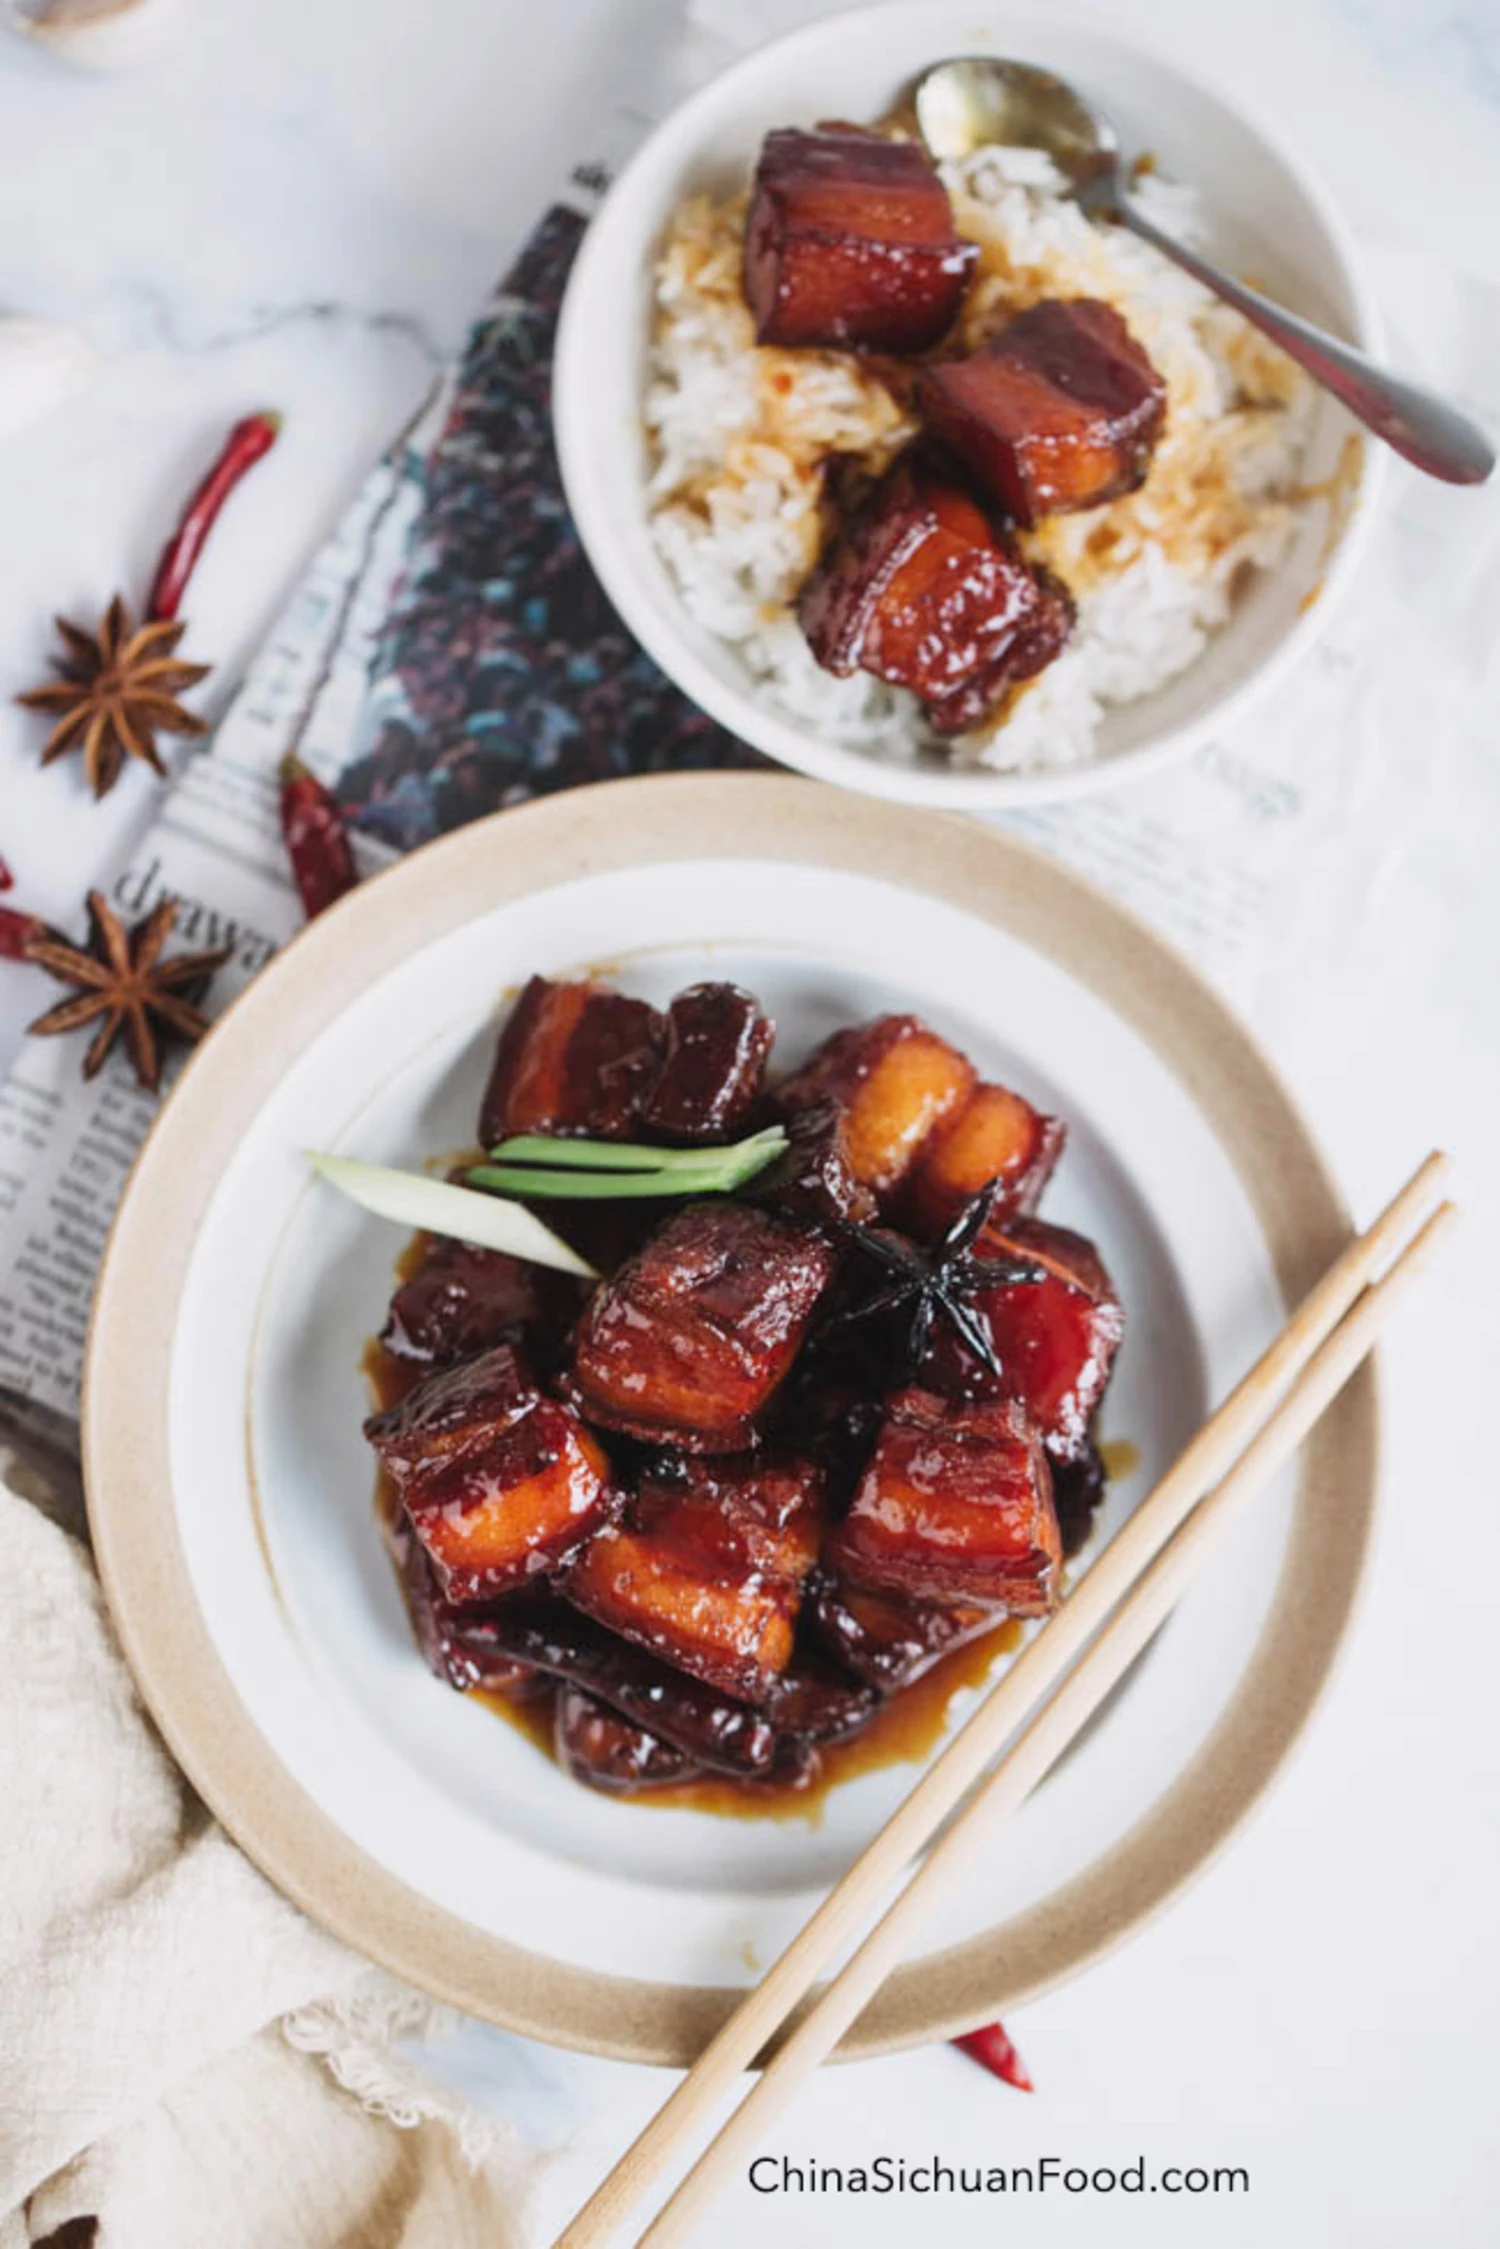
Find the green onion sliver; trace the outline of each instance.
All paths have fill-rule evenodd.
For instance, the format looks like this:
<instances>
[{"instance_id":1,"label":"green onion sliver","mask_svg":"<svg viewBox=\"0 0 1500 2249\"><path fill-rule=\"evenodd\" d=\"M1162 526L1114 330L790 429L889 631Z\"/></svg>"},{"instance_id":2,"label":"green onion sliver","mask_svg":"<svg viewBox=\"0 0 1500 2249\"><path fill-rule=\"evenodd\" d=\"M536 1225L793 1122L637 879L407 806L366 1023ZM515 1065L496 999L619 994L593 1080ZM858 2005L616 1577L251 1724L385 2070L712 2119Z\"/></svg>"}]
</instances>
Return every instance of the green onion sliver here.
<instances>
[{"instance_id":1,"label":"green onion sliver","mask_svg":"<svg viewBox=\"0 0 1500 2249\"><path fill-rule=\"evenodd\" d=\"M544 1200L603 1200L686 1197L722 1191L719 1175L685 1178L654 1173L558 1171L502 1166L478 1166L465 1173L466 1181L474 1188L498 1196L520 1196Z\"/></svg>"},{"instance_id":2,"label":"green onion sliver","mask_svg":"<svg viewBox=\"0 0 1500 2249\"><path fill-rule=\"evenodd\" d=\"M673 1149L584 1139L568 1140L521 1134L499 1144L491 1153L491 1161L470 1169L465 1179L476 1188L500 1194L538 1199L597 1200L728 1194L747 1182L783 1152L787 1143L784 1129L777 1124L730 1146Z\"/></svg>"},{"instance_id":3,"label":"green onion sliver","mask_svg":"<svg viewBox=\"0 0 1500 2249\"><path fill-rule=\"evenodd\" d=\"M572 1139L529 1134L510 1137L488 1151L489 1163L501 1166L523 1164L554 1170L670 1173L695 1170L706 1164L720 1167L754 1155L755 1170L786 1146L784 1129L777 1124L730 1146L676 1148L584 1138Z\"/></svg>"},{"instance_id":4,"label":"green onion sliver","mask_svg":"<svg viewBox=\"0 0 1500 2249\"><path fill-rule=\"evenodd\" d=\"M503 1141L487 1152L490 1161L501 1164L536 1164L547 1168L629 1172L660 1170L674 1150L629 1143L612 1143L588 1139L553 1138L543 1135L518 1135Z\"/></svg>"},{"instance_id":5,"label":"green onion sliver","mask_svg":"<svg viewBox=\"0 0 1500 2249\"><path fill-rule=\"evenodd\" d=\"M454 1238L587 1279L599 1278L595 1269L529 1210L518 1203L419 1174L310 1150L307 1158L322 1176L363 1207L377 1215L414 1229Z\"/></svg>"}]
</instances>

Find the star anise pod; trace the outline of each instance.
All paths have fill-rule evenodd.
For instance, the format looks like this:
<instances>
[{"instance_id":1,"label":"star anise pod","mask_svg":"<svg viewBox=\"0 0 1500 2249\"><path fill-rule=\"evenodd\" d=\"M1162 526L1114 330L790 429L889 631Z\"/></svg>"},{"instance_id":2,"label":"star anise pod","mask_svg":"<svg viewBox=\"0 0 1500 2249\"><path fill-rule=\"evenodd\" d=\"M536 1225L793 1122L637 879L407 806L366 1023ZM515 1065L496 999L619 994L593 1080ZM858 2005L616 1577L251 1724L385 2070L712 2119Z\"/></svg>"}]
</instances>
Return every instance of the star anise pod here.
<instances>
[{"instance_id":1,"label":"star anise pod","mask_svg":"<svg viewBox=\"0 0 1500 2249\"><path fill-rule=\"evenodd\" d=\"M828 1322L823 1334L898 1315L904 1322L902 1345L903 1374L908 1377L918 1374L937 1318L943 1318L965 1346L998 1380L1003 1374L989 1331L972 1300L980 1291L1042 1280L1044 1271L1034 1260L976 1255L975 1248L991 1218L1003 1183L997 1178L969 1200L937 1244L929 1249L890 1228L846 1223L839 1231L884 1270L887 1277L872 1293Z\"/></svg>"},{"instance_id":2,"label":"star anise pod","mask_svg":"<svg viewBox=\"0 0 1500 2249\"><path fill-rule=\"evenodd\" d=\"M128 756L142 761L160 775L166 773L155 742L159 735L201 736L208 731L204 721L183 707L177 697L206 676L210 667L178 660L174 653L186 626L172 619L149 622L137 629L123 599L116 595L95 634L60 617L55 620L64 652L52 659L59 678L16 697L22 707L55 715L55 723L42 752L43 766L80 747L87 777L97 799L113 788Z\"/></svg>"},{"instance_id":3,"label":"star anise pod","mask_svg":"<svg viewBox=\"0 0 1500 2249\"><path fill-rule=\"evenodd\" d=\"M162 949L177 919L177 902L166 898L129 930L99 892L89 892L87 902L91 927L87 949L76 947L49 929L27 939L23 956L75 989L78 996L61 1001L28 1026L37 1035L60 1035L96 1022L99 1026L83 1060L83 1076L90 1080L98 1071L122 1032L140 1086L153 1094L159 1086L163 1045L173 1039L194 1045L208 1028L207 1019L188 996L232 955L233 945L162 959Z\"/></svg>"}]
</instances>

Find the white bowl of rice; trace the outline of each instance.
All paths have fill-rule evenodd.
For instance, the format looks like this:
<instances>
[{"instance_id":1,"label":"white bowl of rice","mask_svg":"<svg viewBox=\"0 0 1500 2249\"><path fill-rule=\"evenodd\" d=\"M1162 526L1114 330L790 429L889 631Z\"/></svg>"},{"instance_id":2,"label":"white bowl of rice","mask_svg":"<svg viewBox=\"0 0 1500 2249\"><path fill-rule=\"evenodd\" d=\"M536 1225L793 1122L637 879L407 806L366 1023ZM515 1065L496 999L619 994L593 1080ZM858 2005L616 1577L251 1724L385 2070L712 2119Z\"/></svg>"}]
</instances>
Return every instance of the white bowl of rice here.
<instances>
[{"instance_id":1,"label":"white bowl of rice","mask_svg":"<svg viewBox=\"0 0 1500 2249\"><path fill-rule=\"evenodd\" d=\"M795 599L827 536L825 469L838 452L878 470L913 436L916 426L872 368L852 352L758 348L740 284L746 190L766 132L832 118L872 124L889 115L922 69L949 55L989 52L1037 62L1070 80L1114 117L1148 214L1269 294L1368 350L1380 349L1379 323L1342 224L1315 180L1232 101L1094 22L1057 11L940 2L837 14L753 53L672 112L621 175L589 229L568 284L555 351L554 418L565 489L585 550L624 622L672 680L723 726L780 763L867 793L956 809L993 810L1089 791L1151 770L1216 736L1279 678L1324 628L1365 541L1381 462L1342 409L1227 307L1126 231L1087 221L1037 150L990 150L943 169L958 232L980 248L957 339L970 349L1038 299L1095 296L1117 307L1167 383L1167 423L1143 485L1120 500L1041 523L1024 544L1067 582L1078 611L1065 652L984 726L952 740L933 734L914 695L860 672L842 679L818 667L797 623Z\"/></svg>"}]
</instances>

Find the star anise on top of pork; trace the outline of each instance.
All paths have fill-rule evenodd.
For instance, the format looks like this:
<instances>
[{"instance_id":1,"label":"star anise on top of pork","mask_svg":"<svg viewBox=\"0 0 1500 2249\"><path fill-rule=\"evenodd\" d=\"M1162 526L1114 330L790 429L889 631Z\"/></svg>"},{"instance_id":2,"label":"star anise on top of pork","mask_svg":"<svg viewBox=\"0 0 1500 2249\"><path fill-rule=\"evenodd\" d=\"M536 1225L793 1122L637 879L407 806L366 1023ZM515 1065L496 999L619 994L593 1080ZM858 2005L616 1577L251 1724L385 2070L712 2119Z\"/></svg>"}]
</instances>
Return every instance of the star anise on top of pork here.
<instances>
[{"instance_id":1,"label":"star anise on top of pork","mask_svg":"<svg viewBox=\"0 0 1500 2249\"><path fill-rule=\"evenodd\" d=\"M1044 1279L1042 1268L1031 1260L979 1254L976 1249L994 1212L1004 1182L994 1179L967 1201L938 1243L929 1248L888 1227L845 1223L838 1231L883 1273L875 1288L825 1324L824 1335L870 1324L887 1334L894 1325L900 1337L901 1375L909 1378L920 1368L937 1319L944 1319L967 1349L997 1378L1003 1374L989 1331L972 1299L982 1291Z\"/></svg>"}]
</instances>

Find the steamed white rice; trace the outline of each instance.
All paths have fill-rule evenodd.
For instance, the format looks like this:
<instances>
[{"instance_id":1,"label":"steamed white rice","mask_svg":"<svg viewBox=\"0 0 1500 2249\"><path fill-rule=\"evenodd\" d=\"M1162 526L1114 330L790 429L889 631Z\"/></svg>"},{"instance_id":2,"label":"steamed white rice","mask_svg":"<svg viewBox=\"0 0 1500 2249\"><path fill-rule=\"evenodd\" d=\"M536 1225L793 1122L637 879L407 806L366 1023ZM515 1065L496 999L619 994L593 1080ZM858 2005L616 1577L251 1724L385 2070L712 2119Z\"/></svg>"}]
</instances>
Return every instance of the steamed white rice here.
<instances>
[{"instance_id":1,"label":"steamed white rice","mask_svg":"<svg viewBox=\"0 0 1500 2249\"><path fill-rule=\"evenodd\" d=\"M1116 306L1167 384L1168 421L1142 488L1102 508L1053 518L1021 541L1070 585L1079 611L1069 648L988 727L939 744L913 695L860 674L842 681L816 665L795 618L794 601L825 537L822 497L827 457L847 452L878 473L915 432L886 387L851 354L757 347L740 283L745 196L723 205L695 197L680 207L657 269L657 324L645 415L655 464L649 493L657 545L694 619L731 644L779 711L828 738L898 754L920 745L1000 769L1069 764L1089 757L1105 710L1154 692L1192 663L1226 615L1241 574L1277 563L1296 529L1298 474L1314 405L1311 381L1235 313L1125 229L1096 227L1067 196L1051 161L1039 151L991 148L943 169L959 234L978 244L981 257L957 333L969 349L1041 297L1093 295ZM1136 184L1139 202L1162 227L1191 242L1202 230L1192 190L1148 176Z\"/></svg>"}]
</instances>

